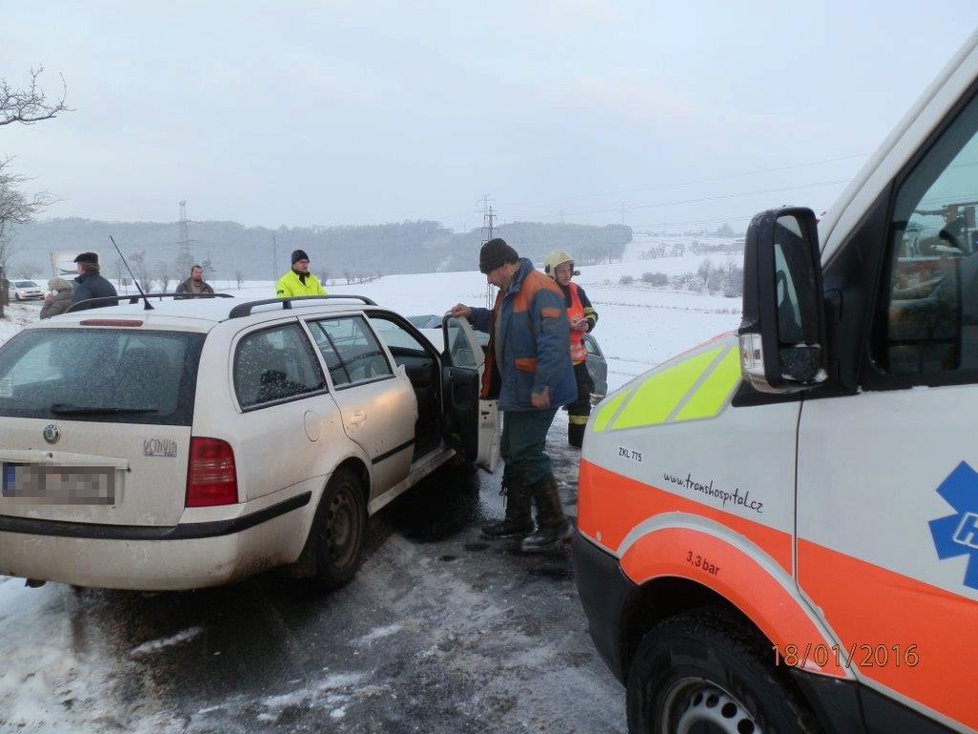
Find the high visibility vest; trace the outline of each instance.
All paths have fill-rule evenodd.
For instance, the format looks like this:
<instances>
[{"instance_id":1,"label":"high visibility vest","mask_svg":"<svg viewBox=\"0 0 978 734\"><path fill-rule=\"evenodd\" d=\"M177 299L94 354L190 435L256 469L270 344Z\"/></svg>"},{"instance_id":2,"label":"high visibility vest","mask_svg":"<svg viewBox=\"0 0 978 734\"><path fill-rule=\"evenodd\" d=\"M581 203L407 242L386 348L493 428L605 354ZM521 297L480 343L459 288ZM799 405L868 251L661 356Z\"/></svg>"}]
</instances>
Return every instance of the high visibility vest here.
<instances>
[{"instance_id":1,"label":"high visibility vest","mask_svg":"<svg viewBox=\"0 0 978 734\"><path fill-rule=\"evenodd\" d=\"M571 301L571 305L567 310L568 317L571 325L570 338L570 355L573 364L578 364L586 361L587 356L587 352L583 342L583 332L574 329L573 325L584 318L584 308L580 300L578 293L578 289L575 283L571 282L568 284Z\"/></svg>"},{"instance_id":2,"label":"high visibility vest","mask_svg":"<svg viewBox=\"0 0 978 734\"><path fill-rule=\"evenodd\" d=\"M311 273L306 276L304 284L297 273L294 270L290 269L276 282L276 297L283 298L301 296L322 295L326 294L317 277Z\"/></svg>"}]
</instances>

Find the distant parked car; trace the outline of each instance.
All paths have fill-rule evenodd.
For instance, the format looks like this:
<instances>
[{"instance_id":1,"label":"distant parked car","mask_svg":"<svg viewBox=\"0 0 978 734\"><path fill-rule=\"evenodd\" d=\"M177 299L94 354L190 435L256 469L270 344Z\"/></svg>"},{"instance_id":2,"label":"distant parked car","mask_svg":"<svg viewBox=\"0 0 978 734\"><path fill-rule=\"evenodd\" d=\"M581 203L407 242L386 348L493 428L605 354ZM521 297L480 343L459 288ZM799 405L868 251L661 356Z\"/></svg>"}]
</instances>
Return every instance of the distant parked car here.
<instances>
[{"instance_id":1,"label":"distant parked car","mask_svg":"<svg viewBox=\"0 0 978 734\"><path fill-rule=\"evenodd\" d=\"M587 366L593 383L591 400L595 404L607 394L607 362L597 341L592 334L584 334L584 344L588 353ZM442 325L442 317L434 314L424 314L407 317L410 322L437 344L441 341L434 329L440 329ZM484 351L488 344L489 335L485 332L475 331L475 335L480 341Z\"/></svg>"},{"instance_id":2,"label":"distant parked car","mask_svg":"<svg viewBox=\"0 0 978 734\"><path fill-rule=\"evenodd\" d=\"M9 298L19 301L44 299L44 292L41 286L33 280L13 280L9 282Z\"/></svg>"},{"instance_id":3,"label":"distant parked car","mask_svg":"<svg viewBox=\"0 0 978 734\"><path fill-rule=\"evenodd\" d=\"M592 382L592 402L596 403L607 394L607 375L608 367L606 359L595 337L590 334L584 334L583 342L588 354L586 363Z\"/></svg>"}]
</instances>

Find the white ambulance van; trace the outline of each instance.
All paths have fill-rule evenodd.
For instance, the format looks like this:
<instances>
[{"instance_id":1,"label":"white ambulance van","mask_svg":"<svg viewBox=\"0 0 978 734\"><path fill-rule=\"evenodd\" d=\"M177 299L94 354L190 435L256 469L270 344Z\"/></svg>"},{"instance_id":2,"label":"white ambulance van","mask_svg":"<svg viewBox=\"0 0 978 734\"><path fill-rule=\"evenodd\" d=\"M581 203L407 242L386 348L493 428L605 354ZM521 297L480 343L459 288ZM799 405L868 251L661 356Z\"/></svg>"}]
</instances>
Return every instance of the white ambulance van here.
<instances>
[{"instance_id":1,"label":"white ambulance van","mask_svg":"<svg viewBox=\"0 0 978 734\"><path fill-rule=\"evenodd\" d=\"M627 717L631 732L820 732L897 734L978 731L978 32L944 69L819 223L808 209L776 209L754 217L746 242L743 322L741 328L666 362L607 397L591 414L580 465L578 532L573 543L577 581L595 645L627 690Z\"/></svg>"}]
</instances>

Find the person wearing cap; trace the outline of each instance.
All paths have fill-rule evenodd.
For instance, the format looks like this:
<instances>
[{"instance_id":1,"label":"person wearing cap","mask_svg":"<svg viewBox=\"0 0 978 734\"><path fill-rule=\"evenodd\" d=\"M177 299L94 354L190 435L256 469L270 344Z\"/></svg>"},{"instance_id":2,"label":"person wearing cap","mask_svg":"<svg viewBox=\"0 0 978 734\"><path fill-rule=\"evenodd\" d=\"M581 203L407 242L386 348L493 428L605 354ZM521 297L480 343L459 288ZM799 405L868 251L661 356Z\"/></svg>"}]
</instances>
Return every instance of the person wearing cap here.
<instances>
[{"instance_id":1,"label":"person wearing cap","mask_svg":"<svg viewBox=\"0 0 978 734\"><path fill-rule=\"evenodd\" d=\"M504 519L481 528L484 538L520 538L523 552L542 552L555 547L569 536L572 528L564 514L551 462L545 450L546 437L558 408L573 401L577 393L569 350L569 326L562 292L553 280L536 270L529 259L522 258L501 237L488 241L480 250L480 269L489 283L500 288L492 310L457 304L450 310L453 316L468 319L475 328L490 333L481 394L482 398L496 398L504 419L500 453L505 462L502 483L507 500ZM536 532L531 517L531 506L535 502L538 511Z\"/></svg>"},{"instance_id":2,"label":"person wearing cap","mask_svg":"<svg viewBox=\"0 0 978 734\"><path fill-rule=\"evenodd\" d=\"M291 269L276 282L276 297L283 298L302 296L327 295L316 276L309 272L309 259L304 250L298 249L291 254Z\"/></svg>"},{"instance_id":3,"label":"person wearing cap","mask_svg":"<svg viewBox=\"0 0 978 734\"><path fill-rule=\"evenodd\" d=\"M48 284L48 292L45 296L43 305L40 312L40 319L46 319L65 312L72 302L73 294L73 286L61 277L49 279Z\"/></svg>"},{"instance_id":4,"label":"person wearing cap","mask_svg":"<svg viewBox=\"0 0 978 734\"><path fill-rule=\"evenodd\" d=\"M83 303L90 299L103 298L118 295L115 287L106 279L100 275L100 270L97 253L92 252L83 252L76 257L74 261L77 267L78 276L74 279L75 285L72 301L72 311L116 305L115 301L107 301L99 303Z\"/></svg>"},{"instance_id":5,"label":"person wearing cap","mask_svg":"<svg viewBox=\"0 0 978 734\"><path fill-rule=\"evenodd\" d=\"M198 264L194 264L191 269L190 276L176 287L175 294L181 294L181 297L190 297L204 295L214 295L214 288L203 279L203 267Z\"/></svg>"},{"instance_id":6,"label":"person wearing cap","mask_svg":"<svg viewBox=\"0 0 978 734\"><path fill-rule=\"evenodd\" d=\"M562 291L570 324L570 353L577 385L577 399L567 407L569 416L568 433L568 443L577 448L581 447L586 426L591 410L590 397L593 385L586 363L587 353L584 343L583 336L593 330L598 319L598 315L582 288L570 280L579 273L575 271L573 258L565 251L555 250L548 255L544 262L544 273L553 278Z\"/></svg>"}]
</instances>

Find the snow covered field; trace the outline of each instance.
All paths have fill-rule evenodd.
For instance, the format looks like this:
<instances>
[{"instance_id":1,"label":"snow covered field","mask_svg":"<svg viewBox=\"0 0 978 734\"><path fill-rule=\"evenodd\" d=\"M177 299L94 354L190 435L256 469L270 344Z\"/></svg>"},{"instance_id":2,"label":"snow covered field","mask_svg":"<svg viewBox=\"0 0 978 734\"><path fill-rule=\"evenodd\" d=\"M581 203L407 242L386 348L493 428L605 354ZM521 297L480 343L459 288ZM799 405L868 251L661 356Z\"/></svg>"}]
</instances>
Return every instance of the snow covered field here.
<instances>
[{"instance_id":1,"label":"snow covered field","mask_svg":"<svg viewBox=\"0 0 978 734\"><path fill-rule=\"evenodd\" d=\"M641 254L660 244L689 244L693 241L723 243L731 240L686 236L637 236L626 248L621 262L580 267L581 273L575 280L586 292L599 314L599 322L594 334L609 362L608 390L617 388L656 364L720 333L736 328L740 319L740 299L698 294L651 287L641 281L644 272L659 272L671 275L694 272L707 257L717 266L733 256L739 264L742 255L693 255L643 260ZM350 293L364 295L383 305L406 315L444 312L457 302L486 306L487 292L485 277L474 269L470 272L431 273L387 276L370 283L346 285L341 279L324 285L331 294ZM38 305L11 304L7 313L10 320L0 321L0 343L38 316ZM218 279L212 283L217 289L241 298L254 299L274 296L273 282L248 281L239 290L235 283ZM635 281L627 286L619 284L622 276L631 276Z\"/></svg>"}]
</instances>

